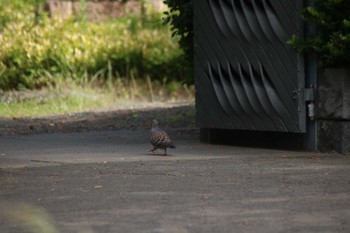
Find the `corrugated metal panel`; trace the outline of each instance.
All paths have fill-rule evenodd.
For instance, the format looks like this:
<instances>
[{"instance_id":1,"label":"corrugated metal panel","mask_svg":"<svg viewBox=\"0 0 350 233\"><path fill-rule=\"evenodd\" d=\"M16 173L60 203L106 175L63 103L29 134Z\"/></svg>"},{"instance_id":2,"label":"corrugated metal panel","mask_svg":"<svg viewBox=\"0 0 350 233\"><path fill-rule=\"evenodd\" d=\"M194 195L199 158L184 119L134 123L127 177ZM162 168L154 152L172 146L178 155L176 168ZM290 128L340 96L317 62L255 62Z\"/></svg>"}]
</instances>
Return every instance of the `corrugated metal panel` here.
<instances>
[{"instance_id":1,"label":"corrugated metal panel","mask_svg":"<svg viewBox=\"0 0 350 233\"><path fill-rule=\"evenodd\" d=\"M304 70L302 58L286 42L292 34L297 32L301 23L297 15L297 9L301 9L302 1L294 0L194 0L195 69L195 77L197 88L197 98L196 103L200 127L211 128L222 128L265 131L305 132L305 109L299 95L295 95L296 91L304 87Z\"/></svg>"}]
</instances>

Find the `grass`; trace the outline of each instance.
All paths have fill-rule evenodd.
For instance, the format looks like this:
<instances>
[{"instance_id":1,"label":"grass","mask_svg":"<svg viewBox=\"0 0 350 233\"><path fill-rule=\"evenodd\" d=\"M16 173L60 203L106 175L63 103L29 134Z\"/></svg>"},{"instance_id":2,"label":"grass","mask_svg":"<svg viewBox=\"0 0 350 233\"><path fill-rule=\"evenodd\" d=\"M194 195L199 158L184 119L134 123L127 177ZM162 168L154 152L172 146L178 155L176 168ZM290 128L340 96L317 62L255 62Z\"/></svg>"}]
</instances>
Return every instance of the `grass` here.
<instances>
[{"instance_id":1,"label":"grass","mask_svg":"<svg viewBox=\"0 0 350 233\"><path fill-rule=\"evenodd\" d=\"M49 233L59 233L58 229L56 228L53 220L49 214L43 208L33 205L25 203L14 203L0 202L0 208L4 211L1 211L0 215L0 219L2 219L2 224L6 223L5 224L5 230L7 226L11 226L19 230L23 230L23 232Z\"/></svg>"},{"instance_id":2,"label":"grass","mask_svg":"<svg viewBox=\"0 0 350 233\"><path fill-rule=\"evenodd\" d=\"M1 0L0 11L0 117L28 117L67 114L75 112L103 110L139 107L158 104L181 102L194 102L194 87L180 84L192 76L192 70L179 47L176 39L172 38L169 28L163 26L161 21L162 13L149 11L145 17L135 16L103 22L90 22L76 18L62 20L50 18L43 14L36 21L34 11L34 4L37 0L24 1L20 0Z\"/></svg>"},{"instance_id":3,"label":"grass","mask_svg":"<svg viewBox=\"0 0 350 233\"><path fill-rule=\"evenodd\" d=\"M7 90L35 89L46 86L50 83L55 83L56 79L50 79L51 74L78 80L82 77L104 79L108 76L114 79L121 78L127 78L132 75L137 79L144 79L148 76L153 80L171 80L184 81L191 73L191 69L184 58L182 50L178 46L177 40L171 37L171 32L168 27L162 26L161 13L147 14L146 21L140 16L129 16L125 18L103 22L88 22L73 18L63 20L51 18L44 14L41 17L39 23L35 23L33 5L23 5L27 1L22 1L22 6L15 7L11 0L4 0L6 4L0 4L0 89ZM14 1L19 4L18 0Z\"/></svg>"},{"instance_id":4,"label":"grass","mask_svg":"<svg viewBox=\"0 0 350 233\"><path fill-rule=\"evenodd\" d=\"M102 73L96 78L103 79L107 76L114 78L127 78L132 72L135 78L142 79L149 75L154 80L161 80L165 77L174 80L181 80L188 71L182 53L168 31L157 29L145 29L141 28L134 34L127 29L128 25L117 23L106 23L102 24L90 23L86 29L82 25L73 21L58 21L47 19L47 26L42 25L33 27L31 25L11 24L12 27L6 27L0 37L0 83L0 89L6 90L33 89L42 87L57 80L48 77L59 74L75 79L85 76L91 79L97 74Z\"/></svg>"},{"instance_id":5,"label":"grass","mask_svg":"<svg viewBox=\"0 0 350 233\"><path fill-rule=\"evenodd\" d=\"M190 86L182 85L178 82L174 81L166 83L162 83L157 81L130 79L131 80L118 79L109 84L103 83L103 84L91 82L80 84L73 81L67 82L67 80L62 81L58 86L47 87L40 90L10 91L0 93L0 117L20 118L25 117L50 116L60 114L68 114L85 111L102 111L120 109L145 107L146 106L154 106L162 104L185 102L191 104L194 100L194 87Z\"/></svg>"}]
</instances>

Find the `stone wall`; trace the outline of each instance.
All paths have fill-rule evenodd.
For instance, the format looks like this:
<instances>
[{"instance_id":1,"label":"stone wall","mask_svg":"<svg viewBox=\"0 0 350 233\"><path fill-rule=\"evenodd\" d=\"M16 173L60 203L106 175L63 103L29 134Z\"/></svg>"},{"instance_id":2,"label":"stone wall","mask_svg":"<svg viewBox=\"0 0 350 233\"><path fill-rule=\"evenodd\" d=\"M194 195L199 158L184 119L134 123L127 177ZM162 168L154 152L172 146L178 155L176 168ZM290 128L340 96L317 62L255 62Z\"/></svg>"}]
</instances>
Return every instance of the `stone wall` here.
<instances>
[{"instance_id":1,"label":"stone wall","mask_svg":"<svg viewBox=\"0 0 350 233\"><path fill-rule=\"evenodd\" d=\"M91 21L104 21L113 18L119 18L124 17L130 14L140 14L142 6L140 0L86 0L87 19ZM44 9L48 12L51 17L67 18L72 16L79 15L81 7L79 0L47 0L45 4ZM161 11L164 7L161 0L149 0L149 2L155 10Z\"/></svg>"},{"instance_id":2,"label":"stone wall","mask_svg":"<svg viewBox=\"0 0 350 233\"><path fill-rule=\"evenodd\" d=\"M318 149L322 151L336 151L342 153L350 153L350 69L328 69L323 71L319 79L316 98L316 119L318 123L318 130L317 134L318 140Z\"/></svg>"}]
</instances>

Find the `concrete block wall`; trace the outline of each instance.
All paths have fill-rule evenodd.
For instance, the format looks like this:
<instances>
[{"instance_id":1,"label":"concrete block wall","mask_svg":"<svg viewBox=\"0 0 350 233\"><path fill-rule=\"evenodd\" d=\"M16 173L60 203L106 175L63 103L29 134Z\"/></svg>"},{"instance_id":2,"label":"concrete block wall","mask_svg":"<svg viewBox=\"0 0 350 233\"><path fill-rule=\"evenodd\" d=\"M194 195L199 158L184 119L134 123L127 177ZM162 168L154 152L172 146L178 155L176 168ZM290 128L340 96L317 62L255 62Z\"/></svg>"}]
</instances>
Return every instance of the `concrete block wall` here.
<instances>
[{"instance_id":1,"label":"concrete block wall","mask_svg":"<svg viewBox=\"0 0 350 233\"><path fill-rule=\"evenodd\" d=\"M316 118L318 126L317 127L318 149L322 151L336 151L342 153L350 153L350 69L328 69L323 71L318 81L318 85L316 99Z\"/></svg>"}]
</instances>

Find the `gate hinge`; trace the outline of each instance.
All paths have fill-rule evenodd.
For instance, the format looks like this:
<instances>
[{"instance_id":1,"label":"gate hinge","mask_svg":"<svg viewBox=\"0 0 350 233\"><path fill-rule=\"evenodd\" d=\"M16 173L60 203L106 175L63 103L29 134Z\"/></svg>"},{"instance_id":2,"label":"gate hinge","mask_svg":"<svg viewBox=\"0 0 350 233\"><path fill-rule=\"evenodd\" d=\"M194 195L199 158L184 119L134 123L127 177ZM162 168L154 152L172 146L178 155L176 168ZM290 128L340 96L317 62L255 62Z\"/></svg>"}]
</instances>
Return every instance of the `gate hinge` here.
<instances>
[{"instance_id":1,"label":"gate hinge","mask_svg":"<svg viewBox=\"0 0 350 233\"><path fill-rule=\"evenodd\" d=\"M315 92L313 86L309 86L311 87L307 87L293 91L294 95L293 98L298 99L299 101L298 111L300 111L302 106L305 104L301 102L306 102L307 114L308 117L312 120L314 120L315 116L315 110L314 112L315 106L315 102L314 104L315 98Z\"/></svg>"},{"instance_id":2,"label":"gate hinge","mask_svg":"<svg viewBox=\"0 0 350 233\"><path fill-rule=\"evenodd\" d=\"M314 120L315 116L315 102L314 104L315 98L315 92L313 86L311 86L307 88L304 88L303 97L304 101L307 102L307 116L312 120Z\"/></svg>"},{"instance_id":3,"label":"gate hinge","mask_svg":"<svg viewBox=\"0 0 350 233\"><path fill-rule=\"evenodd\" d=\"M311 102L315 100L314 88L311 86L307 88L297 89L293 91L293 99L298 99L305 102Z\"/></svg>"},{"instance_id":4,"label":"gate hinge","mask_svg":"<svg viewBox=\"0 0 350 233\"><path fill-rule=\"evenodd\" d=\"M309 101L313 102L315 99L315 95L314 88L311 86L307 88L304 88L303 97L304 101L307 102L311 102Z\"/></svg>"}]
</instances>

